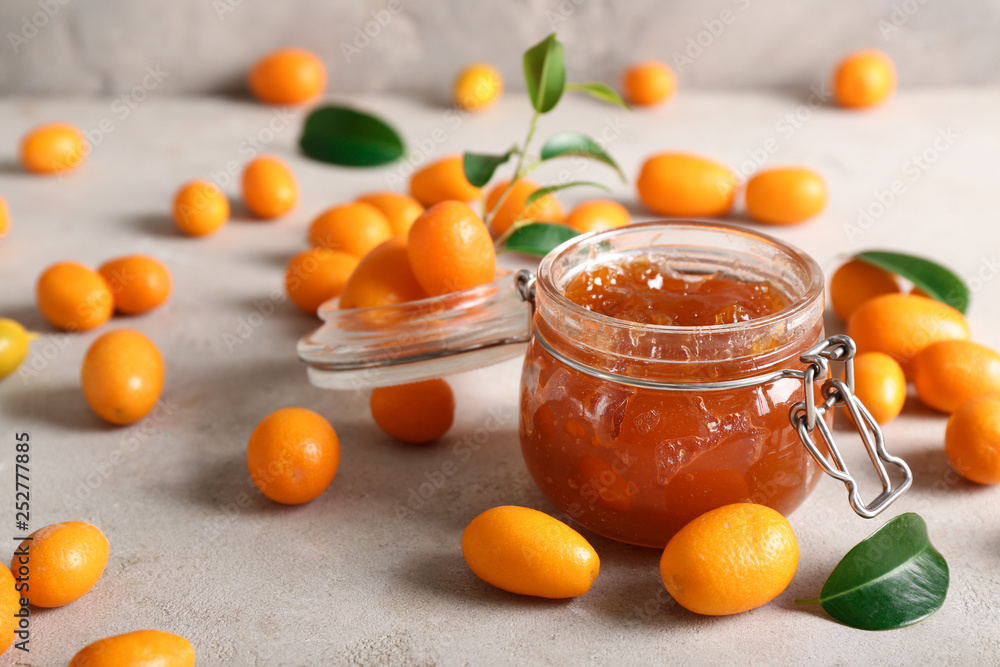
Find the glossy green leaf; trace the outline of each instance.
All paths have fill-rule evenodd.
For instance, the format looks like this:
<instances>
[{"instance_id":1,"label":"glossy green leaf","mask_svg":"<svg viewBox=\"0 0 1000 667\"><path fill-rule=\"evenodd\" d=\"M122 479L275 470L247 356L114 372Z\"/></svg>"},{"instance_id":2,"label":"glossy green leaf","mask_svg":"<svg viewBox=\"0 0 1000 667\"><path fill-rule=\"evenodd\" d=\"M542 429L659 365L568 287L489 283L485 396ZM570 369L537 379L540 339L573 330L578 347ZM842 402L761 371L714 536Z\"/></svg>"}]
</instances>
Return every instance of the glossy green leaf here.
<instances>
[{"instance_id":1,"label":"glossy green leaf","mask_svg":"<svg viewBox=\"0 0 1000 667\"><path fill-rule=\"evenodd\" d=\"M827 580L818 600L797 602L819 602L832 617L848 626L869 630L893 629L913 624L931 615L941 607L945 599L949 583L949 571L946 561L930 542L924 520L918 514L906 513L892 519L856 546L840 561Z\"/></svg>"},{"instance_id":2,"label":"glossy green leaf","mask_svg":"<svg viewBox=\"0 0 1000 667\"><path fill-rule=\"evenodd\" d=\"M504 246L504 250L524 253L541 257L566 241L578 235L576 231L564 225L545 223L532 223L519 228L511 234Z\"/></svg>"},{"instance_id":3,"label":"glossy green leaf","mask_svg":"<svg viewBox=\"0 0 1000 667\"><path fill-rule=\"evenodd\" d=\"M532 192L527 198L525 202L524 208L528 209L539 199L551 193L567 189L572 187L587 186L599 188L610 192L610 188L600 183L588 181L575 181L540 188Z\"/></svg>"},{"instance_id":4,"label":"glossy green leaf","mask_svg":"<svg viewBox=\"0 0 1000 667\"><path fill-rule=\"evenodd\" d=\"M542 161L563 157L578 156L599 161L613 168L624 182L626 177L618 165L611 157L596 141L581 133L568 131L556 134L547 140L540 152L540 157Z\"/></svg>"},{"instance_id":5,"label":"glossy green leaf","mask_svg":"<svg viewBox=\"0 0 1000 667\"><path fill-rule=\"evenodd\" d=\"M506 163L516 151L512 149L502 155L491 155L466 152L463 156L463 169L467 180L475 187L484 187L493 176L497 168Z\"/></svg>"},{"instance_id":6,"label":"glossy green leaf","mask_svg":"<svg viewBox=\"0 0 1000 667\"><path fill-rule=\"evenodd\" d=\"M580 92L588 95L596 99L627 109L631 109L630 105L627 104L616 91L606 84L598 82L585 82L581 83L572 83L566 85L566 92Z\"/></svg>"},{"instance_id":7,"label":"glossy green leaf","mask_svg":"<svg viewBox=\"0 0 1000 667\"><path fill-rule=\"evenodd\" d=\"M881 251L868 251L857 254L856 258L901 276L912 282L934 299L950 305L963 313L967 311L970 299L970 293L964 282L950 270L928 259L901 253Z\"/></svg>"},{"instance_id":8,"label":"glossy green leaf","mask_svg":"<svg viewBox=\"0 0 1000 667\"><path fill-rule=\"evenodd\" d=\"M332 164L352 166L375 166L390 163L403 156L405 148L402 138L388 123L372 115L345 107L327 106L313 111L306 119L300 141L300 145L305 154L314 159Z\"/></svg>"},{"instance_id":9,"label":"glossy green leaf","mask_svg":"<svg viewBox=\"0 0 1000 667\"><path fill-rule=\"evenodd\" d=\"M556 34L552 33L540 43L526 51L523 57L523 66L526 84L533 107L540 113L546 113L556 106L564 91L566 84L565 80L564 49L562 43L556 38Z\"/></svg>"}]
</instances>

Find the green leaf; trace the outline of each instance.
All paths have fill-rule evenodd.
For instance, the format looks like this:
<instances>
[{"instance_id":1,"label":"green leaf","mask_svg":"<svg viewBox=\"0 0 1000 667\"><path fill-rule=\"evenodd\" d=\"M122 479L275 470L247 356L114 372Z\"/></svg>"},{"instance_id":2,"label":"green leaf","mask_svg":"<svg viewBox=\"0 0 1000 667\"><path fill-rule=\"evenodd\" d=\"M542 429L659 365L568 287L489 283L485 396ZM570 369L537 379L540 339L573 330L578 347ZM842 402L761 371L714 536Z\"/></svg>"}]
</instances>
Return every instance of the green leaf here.
<instances>
[{"instance_id":1,"label":"green leaf","mask_svg":"<svg viewBox=\"0 0 1000 667\"><path fill-rule=\"evenodd\" d=\"M928 259L901 253L880 251L868 251L857 254L856 258L901 276L912 282L934 299L950 305L964 314L967 310L970 299L969 290L961 279L950 270Z\"/></svg>"},{"instance_id":2,"label":"green leaf","mask_svg":"<svg viewBox=\"0 0 1000 667\"><path fill-rule=\"evenodd\" d=\"M384 121L372 115L345 107L327 106L313 111L306 119L300 141L301 148L308 157L332 164L352 166L375 166L390 163L403 156L405 149L403 141L398 133Z\"/></svg>"},{"instance_id":3,"label":"green leaf","mask_svg":"<svg viewBox=\"0 0 1000 667\"><path fill-rule=\"evenodd\" d=\"M596 99L631 110L631 106L626 103L615 90L606 84L598 82L567 83L566 92L580 92L588 95Z\"/></svg>"},{"instance_id":4,"label":"green leaf","mask_svg":"<svg viewBox=\"0 0 1000 667\"><path fill-rule=\"evenodd\" d=\"M489 182L498 167L507 162L515 152L513 148L502 155L491 155L466 152L463 156L463 167L465 176L469 183L476 187L483 187Z\"/></svg>"},{"instance_id":5,"label":"green leaf","mask_svg":"<svg viewBox=\"0 0 1000 667\"><path fill-rule=\"evenodd\" d=\"M532 255L543 256L564 242L580 234L571 228L564 225L545 223L533 223L521 227L512 233L506 242L503 249L507 251L521 252Z\"/></svg>"},{"instance_id":6,"label":"green leaf","mask_svg":"<svg viewBox=\"0 0 1000 667\"><path fill-rule=\"evenodd\" d=\"M540 159L544 161L560 157L579 156L599 161L613 168L618 174L622 181L626 181L626 177L618 165L611 157L596 141L581 133L568 131L556 134L547 140L540 152Z\"/></svg>"},{"instance_id":7,"label":"green leaf","mask_svg":"<svg viewBox=\"0 0 1000 667\"><path fill-rule=\"evenodd\" d=\"M564 91L566 83L565 78L564 51L562 43L557 40L556 34L552 33L543 41L526 51L523 57L523 66L526 84L533 107L539 113L546 113L556 106Z\"/></svg>"},{"instance_id":8,"label":"green leaf","mask_svg":"<svg viewBox=\"0 0 1000 667\"><path fill-rule=\"evenodd\" d=\"M582 186L590 186L599 188L610 192L610 188L600 183L588 181L575 181L566 183L543 187L532 192L527 198L524 206L525 210L529 209L537 200L551 193L573 187Z\"/></svg>"},{"instance_id":9,"label":"green leaf","mask_svg":"<svg viewBox=\"0 0 1000 667\"><path fill-rule=\"evenodd\" d=\"M851 550L839 563L826 581L818 601L833 618L851 627L869 630L895 629L916 623L937 611L944 603L949 583L949 571L946 561L930 542L924 520L918 514L906 513L893 518Z\"/></svg>"}]
</instances>

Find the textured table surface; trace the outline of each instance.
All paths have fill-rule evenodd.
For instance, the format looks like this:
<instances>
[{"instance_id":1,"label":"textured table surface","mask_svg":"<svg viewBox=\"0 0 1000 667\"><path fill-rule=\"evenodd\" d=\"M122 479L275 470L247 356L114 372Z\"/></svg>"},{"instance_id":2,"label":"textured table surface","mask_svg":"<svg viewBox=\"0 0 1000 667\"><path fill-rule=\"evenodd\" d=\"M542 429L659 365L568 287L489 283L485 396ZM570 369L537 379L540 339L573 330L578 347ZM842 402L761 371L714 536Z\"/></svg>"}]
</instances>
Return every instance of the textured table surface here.
<instances>
[{"instance_id":1,"label":"textured table surface","mask_svg":"<svg viewBox=\"0 0 1000 667\"><path fill-rule=\"evenodd\" d=\"M952 473L943 452L944 417L910 400L902 416L884 429L890 448L910 461L915 485L887 514L916 510L927 519L932 539L951 564L952 585L945 607L926 621L902 630L873 634L840 626L814 607L797 607L793 598L815 596L840 556L887 518L863 521L848 508L844 487L827 478L791 519L803 551L797 578L773 604L735 617L707 618L690 614L668 598L658 578L658 551L622 545L585 532L602 558L601 574L587 596L560 602L518 597L491 588L470 574L458 545L466 522L495 504L520 504L554 512L531 482L518 451L516 415L519 364L514 361L452 378L458 402L456 425L442 442L428 447L402 446L381 433L369 419L366 394L328 392L309 386L294 343L318 323L283 300L282 277L286 259L305 246L305 227L320 209L396 182L400 167L349 171L307 161L295 153L302 112L285 114L241 100L156 98L155 93L126 114L112 99L6 99L0 102L0 192L9 202L14 230L0 245L0 313L45 334L33 344L29 376L0 382L0 473L9 494L0 518L13 531L14 432L30 431L32 439L32 528L67 519L93 521L110 537L111 558L103 578L87 596L64 608L32 611L31 655L6 653L0 664L59 665L98 637L149 627L177 632L194 642L200 664L269 665L346 664L714 664L981 663L995 661L1000 647L998 489L967 484ZM603 136L631 178L653 150L692 149L748 171L760 164L807 163L829 180L832 204L822 216L798 228L770 230L811 253L828 272L849 253L866 248L898 249L934 256L971 282L973 338L1000 348L1000 281L995 281L1000 242L995 213L996 156L1000 153L1000 89L939 89L904 94L873 114L810 108L808 97L687 93L663 110L628 114L581 99L568 100L541 126L541 134L567 128ZM34 307L34 282L46 264L74 259L94 266L117 255L142 252L161 258L173 272L176 290L166 306L146 316L115 319L97 331L67 337L48 328ZM243 456L253 426L272 410L293 405L317 410L334 424L343 446L339 473L327 493L303 507L280 507L262 497L249 480ZM250 222L240 208L220 234L198 240L178 236L167 216L173 192L186 179L215 177L235 197L225 171L248 160L256 143L290 162L301 182L301 204L286 219L273 223ZM93 338L114 327L134 327L155 340L166 360L167 378L160 409L140 424L113 429L88 410L78 385L80 361ZM353 99L396 123L414 146L433 153L503 149L522 135L529 115L525 99L510 95L489 113L466 119L418 100L383 97ZM63 179L25 176L15 165L19 136L32 125L60 118L87 128L97 146L82 169ZM582 170L569 161L540 176L554 181L563 167L574 178L605 181L636 213L634 192L598 165ZM457 471L419 503L412 499L419 486L451 466ZM472 436L486 441L470 455L459 443ZM861 467L867 459L853 442L849 462Z\"/></svg>"}]
</instances>

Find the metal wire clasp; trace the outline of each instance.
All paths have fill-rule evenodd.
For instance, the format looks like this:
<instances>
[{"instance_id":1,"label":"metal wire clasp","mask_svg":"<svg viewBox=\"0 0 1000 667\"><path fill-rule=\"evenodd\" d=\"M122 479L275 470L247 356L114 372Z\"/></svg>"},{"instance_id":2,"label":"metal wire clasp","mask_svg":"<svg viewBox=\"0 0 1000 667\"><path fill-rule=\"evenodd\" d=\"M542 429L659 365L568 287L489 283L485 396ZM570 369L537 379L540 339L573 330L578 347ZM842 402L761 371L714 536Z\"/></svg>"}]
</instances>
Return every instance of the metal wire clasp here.
<instances>
[{"instance_id":1,"label":"metal wire clasp","mask_svg":"<svg viewBox=\"0 0 1000 667\"><path fill-rule=\"evenodd\" d=\"M520 298L531 306L532 312L534 311L536 291L536 276L532 271L525 269L520 269L515 276L515 288Z\"/></svg>"},{"instance_id":2,"label":"metal wire clasp","mask_svg":"<svg viewBox=\"0 0 1000 667\"><path fill-rule=\"evenodd\" d=\"M854 395L853 358L856 352L855 342L846 335L834 335L807 350L800 358L807 367L802 378L805 400L793 406L790 412L790 419L804 445L822 469L830 476L844 483L848 490L850 504L856 513L865 518L875 517L912 485L912 472L903 460L887 453L881 430L869 411ZM861 498L856 480L852 477L834 440L832 431L822 416L837 406L845 406L850 414L879 476L883 489L880 495L866 505ZM892 464L904 474L904 480L894 489L884 463ZM845 363L844 381L832 376L830 372L830 361ZM829 451L832 462L821 452L812 435L817 429ZM816 403L816 384L823 399L821 403Z\"/></svg>"}]
</instances>

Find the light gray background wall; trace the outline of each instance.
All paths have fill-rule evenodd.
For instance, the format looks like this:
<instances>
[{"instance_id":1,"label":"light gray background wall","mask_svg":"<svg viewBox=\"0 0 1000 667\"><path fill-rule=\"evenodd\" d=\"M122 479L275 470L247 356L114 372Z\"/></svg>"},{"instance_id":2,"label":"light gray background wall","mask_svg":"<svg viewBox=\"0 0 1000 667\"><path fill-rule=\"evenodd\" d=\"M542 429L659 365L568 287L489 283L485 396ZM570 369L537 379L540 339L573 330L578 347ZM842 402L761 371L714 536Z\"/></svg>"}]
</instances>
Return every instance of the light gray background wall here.
<instances>
[{"instance_id":1,"label":"light gray background wall","mask_svg":"<svg viewBox=\"0 0 1000 667\"><path fill-rule=\"evenodd\" d=\"M567 45L571 78L616 81L623 65L639 57L654 57L675 63L677 53L692 59L678 67L681 86L699 87L801 86L823 80L841 54L861 46L883 48L896 60L903 85L1000 82L1000 0L380 0L4 0L0 6L0 93L118 93L139 84L148 65L168 73L160 93L207 93L240 91L248 65L264 52L288 44L314 49L329 64L331 93L388 90L444 95L455 70L473 58L495 63L514 86L520 86L519 57L524 48L556 28ZM359 50L344 56L344 43Z\"/></svg>"}]
</instances>

